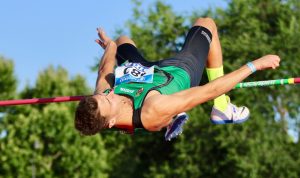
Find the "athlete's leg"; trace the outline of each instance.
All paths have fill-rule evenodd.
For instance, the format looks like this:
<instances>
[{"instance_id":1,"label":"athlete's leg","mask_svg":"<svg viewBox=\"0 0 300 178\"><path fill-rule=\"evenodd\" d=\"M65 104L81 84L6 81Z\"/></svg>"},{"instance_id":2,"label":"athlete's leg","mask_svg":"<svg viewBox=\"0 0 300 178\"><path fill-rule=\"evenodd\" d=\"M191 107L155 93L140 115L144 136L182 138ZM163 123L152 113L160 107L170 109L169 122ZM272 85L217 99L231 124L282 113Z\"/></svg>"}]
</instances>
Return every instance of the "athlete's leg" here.
<instances>
[{"instance_id":1,"label":"athlete's leg","mask_svg":"<svg viewBox=\"0 0 300 178\"><path fill-rule=\"evenodd\" d=\"M222 50L221 47L218 35L217 27L214 21L210 18L198 18L194 24L194 26L202 26L206 28L211 32L212 36L210 47L207 59L207 67L210 68L217 68L222 66L223 64Z\"/></svg>"},{"instance_id":2,"label":"athlete's leg","mask_svg":"<svg viewBox=\"0 0 300 178\"><path fill-rule=\"evenodd\" d=\"M207 61L207 67L206 69L209 81L211 81L215 79L224 75L223 68L223 62L222 51L218 35L217 27L214 21L210 18L201 18L197 19L194 25L195 26L202 26L210 30L212 37L208 54ZM224 94L214 99L214 106L220 110L225 111L227 107L228 103L225 94Z\"/></svg>"},{"instance_id":3,"label":"athlete's leg","mask_svg":"<svg viewBox=\"0 0 300 178\"><path fill-rule=\"evenodd\" d=\"M207 59L207 67L206 69L209 81L213 80L224 75L223 66L223 60L221 46L218 35L217 27L215 23L212 19L208 18L198 18L194 25L197 26L202 26L210 30L212 37ZM211 118L212 122L217 124L234 123L239 123L243 122L248 119L249 115L249 110L245 107L237 107L230 103L229 97L224 94L214 99L214 106L212 110Z\"/></svg>"},{"instance_id":4,"label":"athlete's leg","mask_svg":"<svg viewBox=\"0 0 300 178\"><path fill-rule=\"evenodd\" d=\"M121 36L115 40L115 41L118 47L119 46L123 44L127 44L125 43L129 44L134 45L132 46L136 47L136 45L133 40L126 36L121 35L123 36Z\"/></svg>"},{"instance_id":5,"label":"athlete's leg","mask_svg":"<svg viewBox=\"0 0 300 178\"><path fill-rule=\"evenodd\" d=\"M117 50L117 57L116 55L117 60L117 64L120 65L126 61L127 60L130 62L140 63L145 66L151 66L156 64L157 63L150 62L145 59L138 50L133 40L126 36L121 36L115 41L118 47Z\"/></svg>"}]
</instances>

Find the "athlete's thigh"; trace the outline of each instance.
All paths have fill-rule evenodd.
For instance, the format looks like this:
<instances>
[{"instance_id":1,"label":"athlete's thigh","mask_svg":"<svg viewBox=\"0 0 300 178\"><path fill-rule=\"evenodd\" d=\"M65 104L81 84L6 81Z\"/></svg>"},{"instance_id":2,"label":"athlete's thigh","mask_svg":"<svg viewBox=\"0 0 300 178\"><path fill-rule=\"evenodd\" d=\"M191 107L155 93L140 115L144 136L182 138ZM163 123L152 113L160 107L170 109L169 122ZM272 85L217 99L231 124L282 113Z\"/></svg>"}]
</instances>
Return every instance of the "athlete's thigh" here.
<instances>
[{"instance_id":1,"label":"athlete's thigh","mask_svg":"<svg viewBox=\"0 0 300 178\"><path fill-rule=\"evenodd\" d=\"M201 80L204 69L206 65L207 58L211 39L211 34L209 30L203 27L199 26L193 26L189 31L185 39L184 45L183 46L181 50L173 57L169 59L162 60L160 66L169 66L171 65L176 66L182 68L187 71L187 72L190 76L191 80L191 87L196 86L198 86Z\"/></svg>"},{"instance_id":2,"label":"athlete's thigh","mask_svg":"<svg viewBox=\"0 0 300 178\"><path fill-rule=\"evenodd\" d=\"M133 41L129 38L125 36L122 36L116 40L117 46L118 44L117 53L117 57L116 55L117 60L117 64L120 65L126 61L132 62L135 63L139 63L145 66L151 66L156 64L157 63L147 61L138 50L136 46Z\"/></svg>"}]
</instances>

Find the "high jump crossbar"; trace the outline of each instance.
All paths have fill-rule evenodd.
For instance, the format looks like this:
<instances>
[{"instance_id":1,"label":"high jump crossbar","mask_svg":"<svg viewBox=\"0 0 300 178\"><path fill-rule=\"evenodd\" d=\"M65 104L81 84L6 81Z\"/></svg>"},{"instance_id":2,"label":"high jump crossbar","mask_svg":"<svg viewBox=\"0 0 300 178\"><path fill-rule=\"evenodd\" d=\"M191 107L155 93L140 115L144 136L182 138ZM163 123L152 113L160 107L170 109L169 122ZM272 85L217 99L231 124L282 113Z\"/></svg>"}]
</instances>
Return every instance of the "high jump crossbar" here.
<instances>
[{"instance_id":1,"label":"high jump crossbar","mask_svg":"<svg viewBox=\"0 0 300 178\"><path fill-rule=\"evenodd\" d=\"M7 100L0 100L0 106L7 106L18 105L37 104L53 103L62 102L66 102L79 101L86 96L59 96L61 97L45 98L37 98L27 99ZM296 78L281 79L273 80L258 81L250 82L245 82L237 84L234 88L235 89L244 88L257 87L261 87L279 85L284 85L299 84L300 82L300 76Z\"/></svg>"}]
</instances>

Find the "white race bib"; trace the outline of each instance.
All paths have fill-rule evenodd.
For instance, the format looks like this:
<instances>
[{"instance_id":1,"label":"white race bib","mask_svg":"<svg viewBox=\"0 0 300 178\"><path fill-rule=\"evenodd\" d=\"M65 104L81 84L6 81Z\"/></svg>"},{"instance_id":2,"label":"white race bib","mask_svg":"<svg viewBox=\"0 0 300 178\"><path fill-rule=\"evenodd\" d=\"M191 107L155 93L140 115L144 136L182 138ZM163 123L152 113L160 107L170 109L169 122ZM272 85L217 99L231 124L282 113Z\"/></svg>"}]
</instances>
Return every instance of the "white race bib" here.
<instances>
[{"instance_id":1,"label":"white race bib","mask_svg":"<svg viewBox=\"0 0 300 178\"><path fill-rule=\"evenodd\" d=\"M153 81L154 70L154 66L150 67L146 67L142 65L139 63L126 63L122 66L120 66L115 69L115 86L124 83L133 82L148 83L152 83Z\"/></svg>"}]
</instances>

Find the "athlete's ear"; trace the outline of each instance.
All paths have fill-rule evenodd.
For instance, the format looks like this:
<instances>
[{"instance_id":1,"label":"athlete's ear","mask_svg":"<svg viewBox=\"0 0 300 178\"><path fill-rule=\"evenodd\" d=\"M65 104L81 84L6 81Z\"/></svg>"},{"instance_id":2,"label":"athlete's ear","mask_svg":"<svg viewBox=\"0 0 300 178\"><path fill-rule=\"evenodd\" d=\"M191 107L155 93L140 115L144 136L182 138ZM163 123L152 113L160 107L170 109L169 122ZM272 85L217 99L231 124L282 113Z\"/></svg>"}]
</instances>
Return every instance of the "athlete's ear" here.
<instances>
[{"instance_id":1,"label":"athlete's ear","mask_svg":"<svg viewBox=\"0 0 300 178\"><path fill-rule=\"evenodd\" d=\"M111 128L115 125L116 121L116 119L110 119L109 122L109 126L108 124L109 128Z\"/></svg>"}]
</instances>

